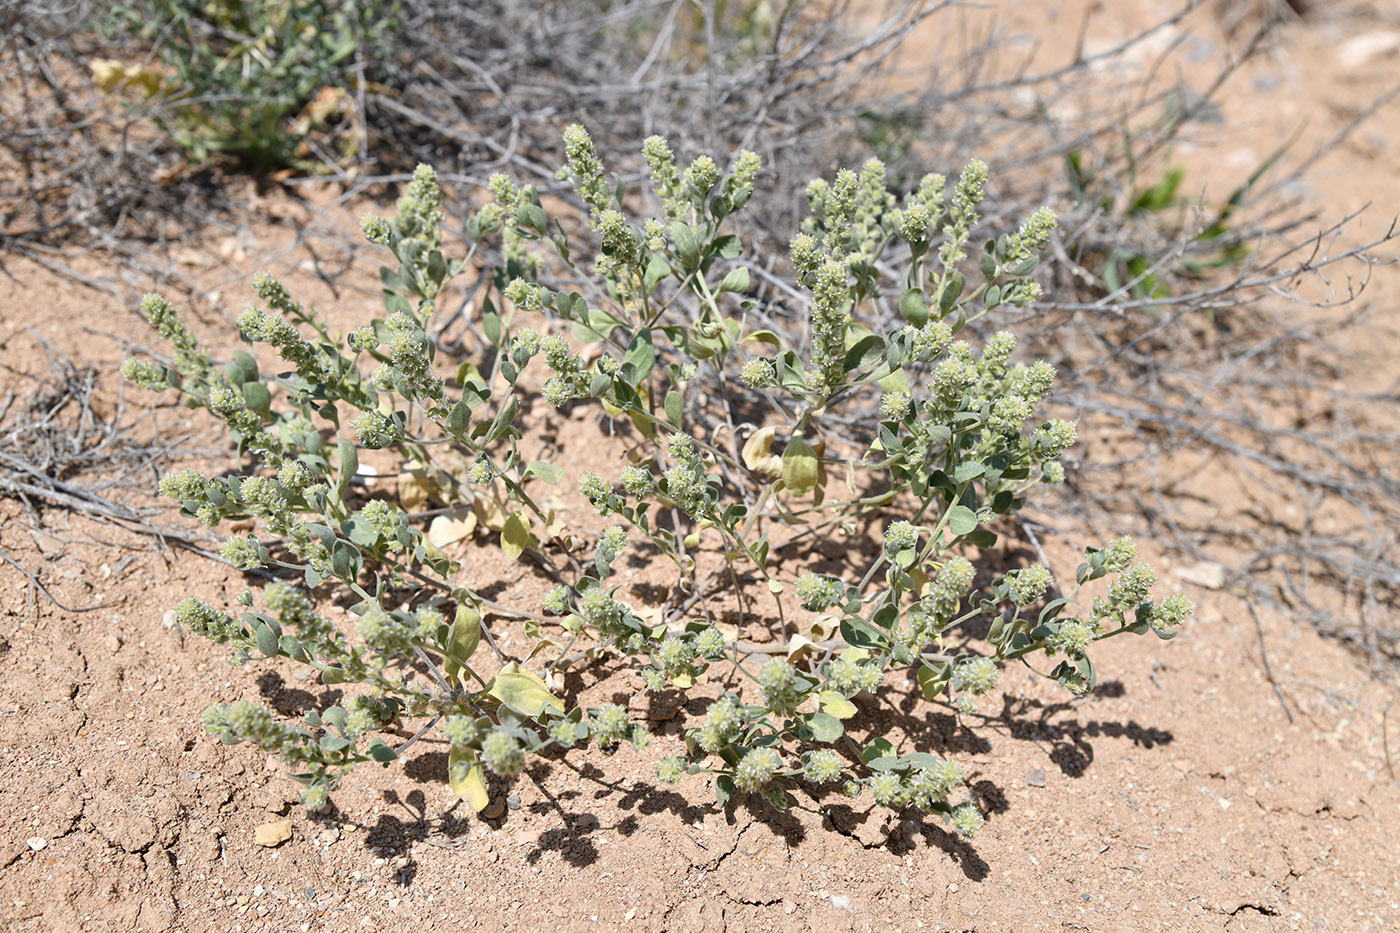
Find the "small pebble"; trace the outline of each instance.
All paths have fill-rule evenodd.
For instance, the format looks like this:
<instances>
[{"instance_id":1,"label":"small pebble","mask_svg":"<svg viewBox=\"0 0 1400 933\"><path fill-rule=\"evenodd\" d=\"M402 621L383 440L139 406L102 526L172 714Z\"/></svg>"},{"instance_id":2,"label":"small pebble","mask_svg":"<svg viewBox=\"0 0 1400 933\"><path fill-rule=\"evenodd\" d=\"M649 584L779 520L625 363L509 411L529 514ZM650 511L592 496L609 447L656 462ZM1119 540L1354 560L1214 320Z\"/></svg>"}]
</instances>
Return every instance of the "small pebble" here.
<instances>
[{"instance_id":1,"label":"small pebble","mask_svg":"<svg viewBox=\"0 0 1400 933\"><path fill-rule=\"evenodd\" d=\"M850 910L852 906L850 897L846 895L832 895L829 900L835 908L845 910Z\"/></svg>"}]
</instances>

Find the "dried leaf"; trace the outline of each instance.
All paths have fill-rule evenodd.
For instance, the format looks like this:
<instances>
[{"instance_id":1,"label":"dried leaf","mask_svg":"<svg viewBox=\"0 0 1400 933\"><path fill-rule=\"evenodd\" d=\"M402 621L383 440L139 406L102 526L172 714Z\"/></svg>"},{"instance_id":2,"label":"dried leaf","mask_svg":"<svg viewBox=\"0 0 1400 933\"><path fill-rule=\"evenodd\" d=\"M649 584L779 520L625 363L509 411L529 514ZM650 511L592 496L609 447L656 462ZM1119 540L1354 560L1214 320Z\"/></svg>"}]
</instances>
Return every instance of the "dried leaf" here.
<instances>
[{"instance_id":1,"label":"dried leaf","mask_svg":"<svg viewBox=\"0 0 1400 933\"><path fill-rule=\"evenodd\" d=\"M746 467L776 480L782 475L783 465L782 459L771 452L771 448L775 435L775 427L766 426L753 432L746 441L740 454Z\"/></svg>"},{"instance_id":2,"label":"dried leaf","mask_svg":"<svg viewBox=\"0 0 1400 933\"><path fill-rule=\"evenodd\" d=\"M478 520L476 513L470 509L458 509L448 514L436 516L430 524L426 535L427 539L439 548L445 548L452 544L470 537L477 526Z\"/></svg>"}]
</instances>

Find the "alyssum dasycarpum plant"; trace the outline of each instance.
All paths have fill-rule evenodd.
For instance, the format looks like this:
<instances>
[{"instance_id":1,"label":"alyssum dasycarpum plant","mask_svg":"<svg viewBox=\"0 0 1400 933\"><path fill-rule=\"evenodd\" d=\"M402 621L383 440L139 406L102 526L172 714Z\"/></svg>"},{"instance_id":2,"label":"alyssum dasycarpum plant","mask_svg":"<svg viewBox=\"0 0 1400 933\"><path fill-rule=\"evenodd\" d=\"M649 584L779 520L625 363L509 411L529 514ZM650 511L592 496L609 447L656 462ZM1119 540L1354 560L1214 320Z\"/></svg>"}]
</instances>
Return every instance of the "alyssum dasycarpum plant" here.
<instances>
[{"instance_id":1,"label":"alyssum dasycarpum plant","mask_svg":"<svg viewBox=\"0 0 1400 933\"><path fill-rule=\"evenodd\" d=\"M875 716L911 670L925 697L969 714L1008 662L1058 657L1046 674L1078 697L1095 686L1094 644L1127 632L1173 636L1193 609L1181 595L1152 601L1153 573L1126 538L1087 551L1072 588L1061 596L1045 566L1018 568L979 588L969 554L997 543L989 524L1021 507L1030 488L1064 477L1058 458L1076 440L1073 424L1034 417L1055 375L1047 363L1012 364L1013 336L997 331L975 348L958 336L1001 305L1025 306L1040 293L1031 276L1055 221L1046 209L964 261L987 171L974 161L951 186L934 174L901 200L887 190L878 161L809 187L812 215L791 243L791 272L810 297L810 346L794 349L752 323L761 313L731 220L751 197L760 160L742 151L726 173L706 155L681 168L663 139L645 142L655 214L637 224L582 128L569 128L563 176L576 187L596 249L588 262L531 188L495 175L487 202L467 222L468 255L455 261L443 255L441 195L432 170L418 169L393 219L366 216L363 232L394 255L397 269L381 269L386 313L341 337L267 275L254 281L262 304L237 319L250 350L263 344L278 360L270 371L245 350L216 367L163 298L148 296L143 309L174 350L169 365L131 359L124 375L153 389L174 388L224 421L249 461L245 473L208 477L187 469L164 477L160 489L206 525L253 516L261 533L228 539L223 555L237 567L284 574L231 611L188 598L175 609L181 624L231 648L236 665L282 658L315 667L324 683L354 685L353 699L293 724L248 701L211 706L204 724L227 743L249 741L285 760L313 809L357 763L391 761L436 726L450 747L449 782L477 810L488 804L485 770L509 779L526 767L528 756L583 745L647 744L648 732L622 705L567 709L547 674L578 643L630 659L651 691L725 688L685 735L685 754L660 760L660 779L707 773L721 802L740 790L784 807L793 784L941 813L969 837L983 820L972 803L955 801L963 773L958 763L846 730L862 705ZM400 501L367 497L353 482L362 449L388 451L442 503L476 503L512 559L531 548L564 579L525 626L536 650L507 658L482 624L481 585L429 541ZM617 475L584 474L578 489L608 524L581 560L538 492L565 474L556 464L526 460L520 398L534 390L554 406L598 405L635 428L620 432L628 463ZM780 606L790 593L834 635L779 657L724 635L705 608L726 579L743 601L742 571ZM429 328L445 285L475 262L479 243L500 235L505 266L488 271L478 320L489 354L445 379ZM809 536L879 512L884 542L859 574L796 574L779 559L768 532ZM671 563L684 601L648 620L614 586L613 564L633 546ZM848 489L835 498L826 477L840 463L824 430L846 412L873 424L847 464ZM595 283L593 298L546 286L547 268ZM317 609L349 594L355 631L342 631ZM396 747L382 737L391 724L415 733ZM736 411L753 420L742 446L732 425ZM991 620L984 641L968 635L968 622ZM1112 582L1090 601L1082 587L1104 577ZM539 248L549 245L559 261L547 267ZM881 268L902 269L892 288Z\"/></svg>"}]
</instances>

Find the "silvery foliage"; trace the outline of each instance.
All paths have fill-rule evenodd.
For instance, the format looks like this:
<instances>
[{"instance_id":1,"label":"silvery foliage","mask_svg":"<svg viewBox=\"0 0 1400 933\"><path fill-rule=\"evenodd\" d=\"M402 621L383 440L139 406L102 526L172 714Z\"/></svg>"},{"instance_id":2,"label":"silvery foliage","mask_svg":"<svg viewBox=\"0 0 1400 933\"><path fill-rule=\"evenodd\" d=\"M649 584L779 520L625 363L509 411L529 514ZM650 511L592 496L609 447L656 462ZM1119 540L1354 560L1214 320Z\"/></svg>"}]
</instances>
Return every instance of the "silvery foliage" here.
<instances>
[{"instance_id":1,"label":"silvery foliage","mask_svg":"<svg viewBox=\"0 0 1400 933\"><path fill-rule=\"evenodd\" d=\"M721 803L740 791L785 807L793 785L940 813L970 837L983 820L971 801L956 802L964 773L955 761L847 730L862 709L874 718L911 671L924 697L969 715L1006 663L1050 656L1048 676L1078 697L1095 687L1094 644L1127 632L1172 638L1193 610L1181 595L1153 601L1154 574L1124 537L1088 551L1066 592L1042 565L1019 568L979 586L971 556L998 543L992 525L1021 508L1034 486L1064 479L1059 457L1076 439L1074 424L1037 417L1055 374L1045 362L1012 363L1014 336L1000 331L972 346L967 325L1003 306L1024 307L1040 295L1032 276L1056 221L1049 210L1036 211L1021 228L968 253L988 172L975 160L953 182L932 173L903 198L889 191L878 160L808 187L811 215L791 243L792 291L808 293L810 345L802 354L751 323L756 311L741 240L728 226L752 196L760 160L741 151L726 170L706 155L682 167L660 137L644 144L655 215L635 218L581 126L566 131L567 178L585 206L590 249L581 250L532 190L498 174L466 229L471 247L461 260L444 254L442 196L433 170L420 166L392 218L366 216L362 231L394 256L398 268L382 268L385 314L342 336L265 274L253 282L260 303L237 319L246 348L216 367L165 300L150 295L142 308L173 349L169 365L130 359L124 375L154 390L172 388L225 422L249 464L245 473L209 477L188 469L164 477L159 488L205 525L252 517L260 532L228 539L223 555L238 568L283 576L226 609L188 598L174 610L181 624L231 649L235 665L285 658L316 668L323 683L353 685L353 699L289 724L253 702L215 703L204 724L227 743L249 741L283 759L314 809L359 762L389 762L434 729L449 746L451 787L479 811L487 805L486 771L511 779L537 754L585 745L647 744L647 728L619 704L566 708L555 669L573 645L625 655L651 691L725 688L685 735L685 753L659 761L663 782L706 773ZM536 650L518 659L501 654L482 622L481 584L431 542L413 511L429 498L480 520L514 560L529 550L568 576L524 627ZM595 405L633 429L619 434L628 464L615 475L584 474L578 490L608 525L589 548L541 500L540 487L562 482L559 464L527 460L521 399L536 392L555 407ZM441 294L496 237L506 265L487 271L479 324L492 354L445 377L429 329ZM715 581L732 583L741 608L771 596L781 613L799 603L812 635L771 656L688 611ZM768 537L833 533L865 514L885 522L883 542L860 575L793 573ZM677 577L675 620L630 605L614 581L613 566L628 549L667 561ZM399 498L369 498L354 484L362 449L390 450L401 463ZM824 427L873 396L878 416L861 449L839 453ZM592 278L604 301L548 286L549 269ZM349 595L355 625L345 632L318 609ZM902 323L877 334L866 325L878 305L897 307ZM687 391L704 368L717 373L729 397ZM383 737L390 725L416 731L396 747ZM991 624L983 640L966 633L973 620ZM758 595L741 591L742 578L763 581ZM566 642L547 666L536 655ZM271 371L251 354L262 345ZM1106 580L1092 599L1082 588Z\"/></svg>"}]
</instances>

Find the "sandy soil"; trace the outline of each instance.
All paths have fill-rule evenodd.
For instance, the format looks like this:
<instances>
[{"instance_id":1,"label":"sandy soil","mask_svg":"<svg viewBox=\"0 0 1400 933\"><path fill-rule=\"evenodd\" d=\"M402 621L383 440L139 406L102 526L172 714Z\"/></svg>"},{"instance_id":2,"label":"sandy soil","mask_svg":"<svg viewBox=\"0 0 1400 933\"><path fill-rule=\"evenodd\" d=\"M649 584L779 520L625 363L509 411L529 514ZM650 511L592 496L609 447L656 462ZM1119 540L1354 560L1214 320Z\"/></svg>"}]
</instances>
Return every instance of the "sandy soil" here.
<instances>
[{"instance_id":1,"label":"sandy soil","mask_svg":"<svg viewBox=\"0 0 1400 933\"><path fill-rule=\"evenodd\" d=\"M917 687L895 683L900 716L865 714L853 723L860 735L912 736L960 760L989 825L969 844L934 821L901 820L830 797L803 797L786 817L743 803L720 809L698 775L671 789L653 782L654 759L679 749L686 709L644 697L639 677L604 663L572 674L567 690L580 702L623 701L662 733L647 753L586 751L540 763L510 789L504 816L476 818L445 786L446 749L420 742L403 767L364 770L345 783L330 814L307 815L278 767L247 747L223 747L200 730L197 716L209 702L255 696L288 713L333 702L337 694L288 667L231 668L218 648L165 626L163 612L186 595L226 603L244 587L238 573L96 520L50 508L38 528L18 501L0 499L0 714L0 924L11 930L611 930L1386 930L1400 927L1400 797L1391 750L1400 753L1400 723L1388 722L1395 696L1344 649L1290 618L1186 581L1192 569L1149 557L1198 601L1199 618L1173 643L1109 641L1096 657L1105 682L1078 702L1015 670L964 724L915 702ZM1317 133L1344 121L1400 46L1400 18L1380 7L1298 25L1222 99L1252 131L1247 148L1258 156L1305 117ZM109 298L34 264L5 257L0 277L0 389L24 393L48 366L39 338L106 375L98 406L116 407L123 337L149 343L150 332ZM225 341L251 272L271 265L306 299L356 318L377 300L353 288L333 294L285 227L265 219L311 210L274 195L250 203L248 225L199 246L187 266L209 296L195 323L213 342ZM1374 198L1387 220L1400 199L1393 152L1400 143L1400 113L1393 104L1350 146L1319 167L1312 195L1329 216ZM532 605L549 583L528 565L508 562L488 536L469 554L472 579L502 601ZM1365 385L1392 385L1397 374L1394 343L1357 344L1353 373ZM152 409L158 424L190 432L184 446L228 467L210 425L171 408ZM1072 566L1076 544L1092 538L1078 520L1042 515L1057 531L1044 544L1058 567ZM1130 16L1105 11L1087 40L1107 43L1156 11L1144 7ZM292 838L273 848L254 843L256 827L290 819ZM562 441L588 438L593 420L581 413L555 426ZM1065 4L1047 30L1076 33L1080 4ZM589 468L597 447L581 443L571 473ZM512 622L490 619L505 641L525 642ZM633 569L637 599L646 599L647 570ZM42 596L16 565L41 580L55 600ZM1228 54L1229 40L1216 35L1210 54ZM580 521L586 507L561 493ZM151 403L132 394L129 415ZM1393 323L1400 304L1376 312Z\"/></svg>"}]
</instances>

